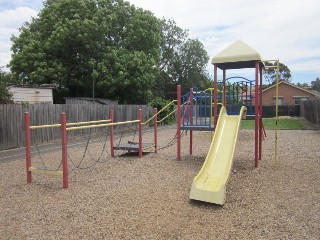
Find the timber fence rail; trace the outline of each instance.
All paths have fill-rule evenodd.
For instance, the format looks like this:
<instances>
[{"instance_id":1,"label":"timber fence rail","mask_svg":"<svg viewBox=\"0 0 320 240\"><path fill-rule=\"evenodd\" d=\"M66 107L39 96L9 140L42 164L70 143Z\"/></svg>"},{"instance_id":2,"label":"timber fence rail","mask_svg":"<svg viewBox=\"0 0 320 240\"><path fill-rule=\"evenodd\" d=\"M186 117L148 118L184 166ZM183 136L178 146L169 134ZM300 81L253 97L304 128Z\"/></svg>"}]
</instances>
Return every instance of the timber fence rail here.
<instances>
[{"instance_id":1,"label":"timber fence rail","mask_svg":"<svg viewBox=\"0 0 320 240\"><path fill-rule=\"evenodd\" d=\"M25 111L30 113L30 125L32 126L58 124L60 123L60 116L62 112L65 112L67 117L67 123L72 123L92 121L103 120L109 119L109 110L112 109L114 113L114 121L119 122L128 121L137 119L137 110L142 109L144 122L153 114L153 108L145 105L79 105L55 104L51 105L45 104L32 104L28 105L12 104L7 104L5 105L0 105L0 150L26 146L25 145L24 116ZM59 129L53 128L41 128L39 129L34 129L31 138L31 143L36 144L49 141L62 139ZM68 133L68 138L74 138L83 136L89 133L92 134L98 134L102 130L97 129L85 129ZM125 126L116 126L117 131Z\"/></svg>"},{"instance_id":2,"label":"timber fence rail","mask_svg":"<svg viewBox=\"0 0 320 240\"><path fill-rule=\"evenodd\" d=\"M319 125L320 125L320 99L318 99L314 100L302 101L300 107L301 117L314 124Z\"/></svg>"}]
</instances>

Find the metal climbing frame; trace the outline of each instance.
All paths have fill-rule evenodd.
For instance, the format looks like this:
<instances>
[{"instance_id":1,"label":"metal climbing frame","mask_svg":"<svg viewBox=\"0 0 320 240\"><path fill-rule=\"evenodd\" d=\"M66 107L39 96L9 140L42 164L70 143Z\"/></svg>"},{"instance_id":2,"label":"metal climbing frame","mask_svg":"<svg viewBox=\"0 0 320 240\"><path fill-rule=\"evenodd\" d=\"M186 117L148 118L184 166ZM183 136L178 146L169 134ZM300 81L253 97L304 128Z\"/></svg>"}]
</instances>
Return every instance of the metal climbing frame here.
<instances>
[{"instance_id":1,"label":"metal climbing frame","mask_svg":"<svg viewBox=\"0 0 320 240\"><path fill-rule=\"evenodd\" d=\"M225 81L236 79L241 81L232 82L230 85L226 85L226 99L225 99L227 111L229 115L238 115L242 106L246 106L247 108L247 116L255 116L253 100L254 98L253 92L254 90L254 80L250 80L246 78L238 76L234 76L236 77L230 77L225 79ZM220 88L222 92L223 92L223 88Z\"/></svg>"},{"instance_id":2,"label":"metal climbing frame","mask_svg":"<svg viewBox=\"0 0 320 240\"><path fill-rule=\"evenodd\" d=\"M208 89L204 91L195 88L195 89L191 88L187 94L181 96L181 115L182 113L181 122L181 130L188 130L209 131L213 131L214 127L212 124L212 102L213 98L212 89Z\"/></svg>"}]
</instances>

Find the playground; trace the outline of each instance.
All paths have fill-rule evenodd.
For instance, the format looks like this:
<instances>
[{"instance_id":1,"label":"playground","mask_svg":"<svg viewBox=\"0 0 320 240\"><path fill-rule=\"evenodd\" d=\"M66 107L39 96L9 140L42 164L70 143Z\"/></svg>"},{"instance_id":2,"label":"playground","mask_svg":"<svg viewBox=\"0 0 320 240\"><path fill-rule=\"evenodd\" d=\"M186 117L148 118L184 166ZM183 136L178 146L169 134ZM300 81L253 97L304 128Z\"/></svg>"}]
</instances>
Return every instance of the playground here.
<instances>
[{"instance_id":1,"label":"playground","mask_svg":"<svg viewBox=\"0 0 320 240\"><path fill-rule=\"evenodd\" d=\"M318 170L320 166L319 130L280 130L278 114L278 90L275 94L276 106L275 129L264 128L262 101L262 70L265 66L259 54L241 41L237 42L213 58L214 70L214 87L202 91L192 87L188 93L181 93L181 86L177 84L177 98L166 106L175 105L175 109L160 119L160 114L164 109L154 109L151 117L144 121L142 111L138 109L135 119L116 122L113 110L109 111L108 118L84 122L67 122L67 113L61 113L61 123L38 125L31 125L32 116L27 111L24 115L25 139L25 157L0 163L1 179L0 186L1 194L1 236L5 239L318 239L320 232L319 200L320 195ZM49 151L42 151L43 147L34 142L34 131L49 130L59 136L60 144ZM255 81L240 77L240 81L227 86L226 69L255 68ZM241 123L247 117L254 120L253 129L240 129ZM158 125L169 116L174 116L176 123L172 125ZM76 130L84 133L83 139L73 140L69 138ZM218 68L223 71L223 79L219 84L216 76ZM276 64L278 82L279 61L273 60ZM97 135L91 135L93 129L100 129Z\"/></svg>"},{"instance_id":2,"label":"playground","mask_svg":"<svg viewBox=\"0 0 320 240\"><path fill-rule=\"evenodd\" d=\"M253 168L253 130L240 130L234 158L233 170L228 183L226 204L222 207L208 203L189 200L190 187L194 177L200 169L210 145L209 133L201 132L194 132L194 149L192 157L188 152L188 135L182 137L182 161L175 161L172 156L176 154L176 146L172 146L156 153L145 154L141 159L136 153L126 153L116 152L116 158L111 158L89 170L80 171L77 175L70 175L68 190L63 189L60 177L33 173L33 184L26 184L25 159L18 159L14 161L0 163L1 178L0 185L1 194L0 203L1 226L0 231L2 239L213 239L318 239L320 232L319 209L320 187L319 168L320 151L317 144L320 136L320 132L311 130L279 130L279 165L275 167L273 163L274 145L274 130L267 130L267 137L264 141L263 158L259 163L259 168ZM175 127L159 129L159 145L169 142ZM61 151L44 155L48 161L61 158ZM146 132L144 138L151 141L153 137L152 132ZM98 153L103 145L98 144L94 146ZM72 149L76 154L77 150L83 152L83 147Z\"/></svg>"}]
</instances>

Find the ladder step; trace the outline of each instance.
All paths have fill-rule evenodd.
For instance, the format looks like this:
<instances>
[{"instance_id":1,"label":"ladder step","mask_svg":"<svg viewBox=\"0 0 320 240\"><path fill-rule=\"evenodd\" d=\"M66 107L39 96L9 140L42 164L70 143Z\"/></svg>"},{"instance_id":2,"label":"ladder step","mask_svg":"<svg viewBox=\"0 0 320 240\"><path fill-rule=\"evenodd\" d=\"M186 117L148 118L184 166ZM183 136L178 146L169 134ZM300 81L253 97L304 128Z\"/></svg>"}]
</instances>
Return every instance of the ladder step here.
<instances>
[{"instance_id":1,"label":"ladder step","mask_svg":"<svg viewBox=\"0 0 320 240\"><path fill-rule=\"evenodd\" d=\"M29 167L29 171L34 172L35 172L51 175L62 176L63 174L63 172L61 171L48 170L35 168L36 167Z\"/></svg>"}]
</instances>

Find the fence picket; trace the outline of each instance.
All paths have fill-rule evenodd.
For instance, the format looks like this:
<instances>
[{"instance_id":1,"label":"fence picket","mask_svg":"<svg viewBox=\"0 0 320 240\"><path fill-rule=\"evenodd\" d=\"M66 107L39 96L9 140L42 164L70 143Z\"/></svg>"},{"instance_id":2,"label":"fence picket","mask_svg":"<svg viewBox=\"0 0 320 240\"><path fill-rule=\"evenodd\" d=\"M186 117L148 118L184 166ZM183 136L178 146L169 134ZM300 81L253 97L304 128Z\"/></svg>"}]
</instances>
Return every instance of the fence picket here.
<instances>
[{"instance_id":1,"label":"fence picket","mask_svg":"<svg viewBox=\"0 0 320 240\"><path fill-rule=\"evenodd\" d=\"M312 100L302 101L300 107L301 117L314 124L319 125L320 125L320 99L315 99L317 100Z\"/></svg>"}]
</instances>

